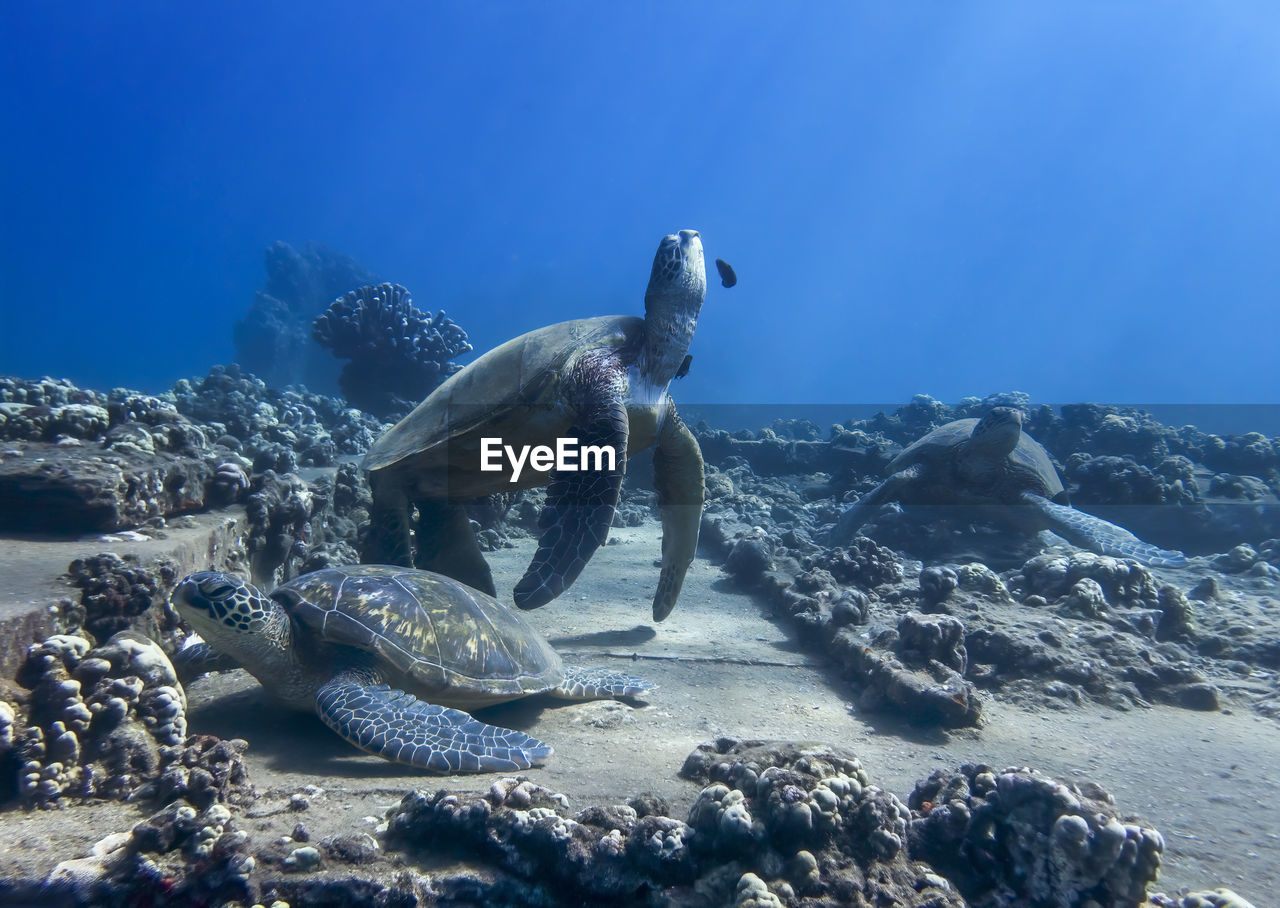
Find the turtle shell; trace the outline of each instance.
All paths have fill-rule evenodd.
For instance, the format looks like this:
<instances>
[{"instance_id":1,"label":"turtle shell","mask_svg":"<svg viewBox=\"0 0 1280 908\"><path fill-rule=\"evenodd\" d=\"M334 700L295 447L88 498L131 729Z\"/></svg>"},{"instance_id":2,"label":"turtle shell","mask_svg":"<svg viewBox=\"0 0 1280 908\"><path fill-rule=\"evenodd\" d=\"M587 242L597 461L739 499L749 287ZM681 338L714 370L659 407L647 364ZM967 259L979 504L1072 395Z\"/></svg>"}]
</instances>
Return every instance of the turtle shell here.
<instances>
[{"instance_id":1,"label":"turtle shell","mask_svg":"<svg viewBox=\"0 0 1280 908\"><path fill-rule=\"evenodd\" d=\"M394 686L404 683L420 695L453 705L476 705L507 700L541 692L559 684L563 677L562 661L548 643L514 608L448 577L434 573L380 565L361 565L325 569L304 575L277 588L271 596L285 606L301 635L297 645L299 653L308 654L307 640L354 648L374 655L377 666ZM326 647L313 647L315 653L333 653Z\"/></svg>"},{"instance_id":2,"label":"turtle shell","mask_svg":"<svg viewBox=\"0 0 1280 908\"><path fill-rule=\"evenodd\" d=\"M1045 449L1024 431L1009 458L1012 469L1009 474L1017 491L1028 491L1062 503L1066 503L1065 488ZM916 464L921 464L929 468L939 468L949 465L958 445L968 440L980 419L966 418L947 423L933 430L904 449L888 466L887 473L895 473Z\"/></svg>"},{"instance_id":3,"label":"turtle shell","mask_svg":"<svg viewBox=\"0 0 1280 908\"><path fill-rule=\"evenodd\" d=\"M440 448L481 428L488 434L520 442L525 438L553 437L568 428L572 418L571 402L562 399L559 377L571 371L575 358L595 350L628 350L638 354L644 335L644 319L631 316L611 316L562 322L529 332L490 350L445 381L402 420L376 440L365 455L363 469L372 472L398 466L411 466L405 462L444 457Z\"/></svg>"}]
</instances>

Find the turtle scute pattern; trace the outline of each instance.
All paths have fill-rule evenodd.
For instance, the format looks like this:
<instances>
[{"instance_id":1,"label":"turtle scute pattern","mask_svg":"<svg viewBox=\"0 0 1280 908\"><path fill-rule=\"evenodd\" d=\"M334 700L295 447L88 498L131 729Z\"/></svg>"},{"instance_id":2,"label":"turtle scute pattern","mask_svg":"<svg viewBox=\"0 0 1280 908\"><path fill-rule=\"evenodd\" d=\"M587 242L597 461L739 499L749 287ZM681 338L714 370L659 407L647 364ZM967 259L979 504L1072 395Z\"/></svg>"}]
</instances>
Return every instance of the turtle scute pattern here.
<instances>
[{"instance_id":1,"label":"turtle scute pattern","mask_svg":"<svg viewBox=\"0 0 1280 908\"><path fill-rule=\"evenodd\" d=\"M283 596L291 615L326 641L374 653L397 671L432 689L448 686L482 686L496 699L544 690L560 680L559 658L540 636L516 626L509 612L468 588L440 575L373 565L324 570L309 574L277 590L277 598Z\"/></svg>"}]
</instances>

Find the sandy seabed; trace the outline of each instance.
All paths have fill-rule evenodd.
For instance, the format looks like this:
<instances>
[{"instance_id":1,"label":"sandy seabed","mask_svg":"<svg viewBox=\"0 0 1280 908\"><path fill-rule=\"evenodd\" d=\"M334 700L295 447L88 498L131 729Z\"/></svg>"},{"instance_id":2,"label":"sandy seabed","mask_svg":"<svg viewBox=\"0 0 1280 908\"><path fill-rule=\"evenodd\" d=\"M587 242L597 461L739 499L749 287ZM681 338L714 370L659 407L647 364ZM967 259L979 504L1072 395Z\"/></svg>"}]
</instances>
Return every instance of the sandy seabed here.
<instances>
[{"instance_id":1,"label":"sandy seabed","mask_svg":"<svg viewBox=\"0 0 1280 908\"><path fill-rule=\"evenodd\" d=\"M573 703L537 698L482 710L484 720L530 732L556 750L547 765L525 773L535 782L568 796L571 808L620 803L641 792L655 792L670 801L672 816L685 816L701 788L676 774L690 750L716 737L818 741L847 751L859 758L874 784L903 798L932 771L980 761L998 768L1025 766L1064 780L1091 780L1112 793L1122 813L1136 815L1162 832L1166 845L1157 892L1227 886L1260 905L1280 886L1280 816L1269 803L1280 779L1280 725L1244 709L1204 713L1164 706L1119 711L1092 703L1036 712L984 696L984 727L947 732L917 728L884 714L859 715L850 708L853 694L823 655L806 651L750 597L734 592L717 566L699 557L692 566L677 608L667 620L654 626L649 614L661 528L652 520L639 527L618 529L566 595L528 616L570 663L626 669L659 685L645 704ZM329 835L378 831L387 811L412 789L483 793L500 775L430 776L354 751L309 715L284 712L244 671L199 679L188 686L190 732L246 739L251 781L261 795L236 823L258 842L288 836L301 821L315 841ZM97 803L50 811L0 813L0 874L9 879L40 879L64 859L87 855L94 841L128 828L151 813L127 804ZM500 594L507 595L532 555L533 539L489 556ZM290 798L305 793L306 810L291 809Z\"/></svg>"}]
</instances>

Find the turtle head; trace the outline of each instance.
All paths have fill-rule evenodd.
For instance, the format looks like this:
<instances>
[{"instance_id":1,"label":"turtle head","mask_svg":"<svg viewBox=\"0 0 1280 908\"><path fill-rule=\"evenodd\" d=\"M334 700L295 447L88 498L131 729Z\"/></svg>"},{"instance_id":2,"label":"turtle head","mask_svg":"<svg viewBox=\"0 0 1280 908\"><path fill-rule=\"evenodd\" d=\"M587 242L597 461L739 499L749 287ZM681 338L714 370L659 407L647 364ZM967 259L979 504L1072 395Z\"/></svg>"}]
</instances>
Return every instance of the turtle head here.
<instances>
[{"instance_id":1,"label":"turtle head","mask_svg":"<svg viewBox=\"0 0 1280 908\"><path fill-rule=\"evenodd\" d=\"M191 574L179 583L172 595L172 600L179 613L215 648L233 656L247 648L256 649L276 641L282 616L282 608L265 596L254 586L235 577L221 572L202 572Z\"/></svg>"},{"instance_id":2,"label":"turtle head","mask_svg":"<svg viewBox=\"0 0 1280 908\"><path fill-rule=\"evenodd\" d=\"M645 348L640 368L645 377L656 384L665 385L675 376L683 361L691 342L706 292L706 276L703 249L698 231L685 229L663 238L656 253L645 297Z\"/></svg>"},{"instance_id":3,"label":"turtle head","mask_svg":"<svg viewBox=\"0 0 1280 908\"><path fill-rule=\"evenodd\" d=\"M987 455L1007 457L1017 446L1021 435L1023 416L1020 410L1009 407L995 407L978 421L971 432L970 445Z\"/></svg>"}]
</instances>

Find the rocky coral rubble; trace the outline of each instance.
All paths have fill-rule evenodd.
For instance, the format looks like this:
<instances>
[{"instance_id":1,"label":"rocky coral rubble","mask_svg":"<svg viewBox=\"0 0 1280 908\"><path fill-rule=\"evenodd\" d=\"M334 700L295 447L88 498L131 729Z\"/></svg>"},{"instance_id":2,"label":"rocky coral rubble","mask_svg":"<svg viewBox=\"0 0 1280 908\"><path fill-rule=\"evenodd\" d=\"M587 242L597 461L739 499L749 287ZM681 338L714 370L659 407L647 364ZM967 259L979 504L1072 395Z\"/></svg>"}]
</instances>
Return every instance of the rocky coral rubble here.
<instances>
[{"instance_id":1,"label":"rocky coral rubble","mask_svg":"<svg viewBox=\"0 0 1280 908\"><path fill-rule=\"evenodd\" d=\"M766 769L748 748L736 755L706 747L690 757L683 772L706 785L685 822L665 815L664 807L644 798L622 805L589 808L570 815L566 798L522 778L501 780L482 798L464 798L447 792L410 794L389 816L388 845L412 853L466 850L502 872L480 891L485 900L548 901L556 903L620 899L633 903L776 904L812 898L840 904L962 905L945 880L909 859L905 845L909 810L892 796L871 787L857 762L818 751L780 746Z\"/></svg>"},{"instance_id":2,"label":"rocky coral rubble","mask_svg":"<svg viewBox=\"0 0 1280 908\"><path fill-rule=\"evenodd\" d=\"M957 771L938 771L916 786L907 801L913 812L909 836L911 854L946 876L972 906L1018 904L1072 908L1093 904L1137 907L1145 903L1148 887L1156 880L1165 843L1158 831L1118 815L1112 797L1094 784L1070 785L1048 779L1028 769L997 770L985 765L966 764Z\"/></svg>"},{"instance_id":3,"label":"rocky coral rubble","mask_svg":"<svg viewBox=\"0 0 1280 908\"><path fill-rule=\"evenodd\" d=\"M156 643L132 631L123 631L95 649L79 635L56 635L32 646L17 679L27 691L0 703L0 720L4 727L0 759L12 784L5 789L27 807L53 808L70 799L165 800L181 795L205 804L236 799L244 793L248 778L240 755L244 745L205 738L187 740L186 696L167 656Z\"/></svg>"},{"instance_id":4,"label":"rocky coral rubble","mask_svg":"<svg viewBox=\"0 0 1280 908\"><path fill-rule=\"evenodd\" d=\"M272 469L281 474L309 466L332 466L342 457L362 453L382 429L382 424L335 399L298 391L272 391L261 381L232 367L215 367L202 381L179 381L172 392L155 397L118 389L105 394L79 389L67 382L0 379L0 440L7 442L0 456L0 530L78 534L145 527L162 528L166 519L242 500L249 491L250 474Z\"/></svg>"},{"instance_id":5,"label":"rocky coral rubble","mask_svg":"<svg viewBox=\"0 0 1280 908\"><path fill-rule=\"evenodd\" d=\"M752 466L775 470L778 458L760 456L758 444L783 450L812 441L816 426L779 425L760 432L716 436L736 452L708 465L701 553L720 560L737 587L758 594L805 639L826 650L852 684L858 709L891 708L916 719L945 726L979 721L977 688L1038 706L1063 707L1089 698L1124 708L1157 701L1202 710L1218 709L1226 697L1247 696L1266 714L1275 713L1270 685L1280 659L1268 597L1275 588L1280 543L1239 544L1211 561L1178 571L1149 569L1131 562L1058 546L1045 550L1050 538L967 525L950 514L909 514L886 507L862 536L841 550L825 547L822 532L840 511L831 495L840 481L825 473L793 472L764 476ZM1029 425L1071 423L1085 442L1100 434L1113 451L1126 432L1171 484L1187 477L1189 430L1164 430L1153 421L1085 408L1059 417L1046 408L1030 408ZM921 397L891 417L878 417L835 430L835 435L881 440L860 450L887 452L936 423L1011 400L970 401L955 409ZM939 657L912 644L905 635L927 614L952 616L967 663L957 670L959 649ZM929 554L925 563L911 561L903 552Z\"/></svg>"},{"instance_id":6,"label":"rocky coral rubble","mask_svg":"<svg viewBox=\"0 0 1280 908\"><path fill-rule=\"evenodd\" d=\"M61 896L78 903L129 904L251 903L416 905L425 904L584 904L790 906L990 906L1014 904L1070 908L1103 905L1149 908L1250 908L1244 900L1224 890L1180 896L1148 895L1160 865L1163 843L1159 832L1120 812L1110 795L1090 782L1061 783L1026 768L999 770L981 764L940 771L917 783L905 802L875 786L856 756L813 743L723 740L702 744L687 757L679 774L701 788L684 821L670 816L664 800L640 793L623 803L572 810L567 798L525 777L498 778L485 793L410 792L391 810L381 833L347 832L322 837L299 821L289 836L254 840L242 806L181 796L125 831L103 838L87 856L61 862L45 882L0 881L0 898L21 894L44 905Z\"/></svg>"}]
</instances>

